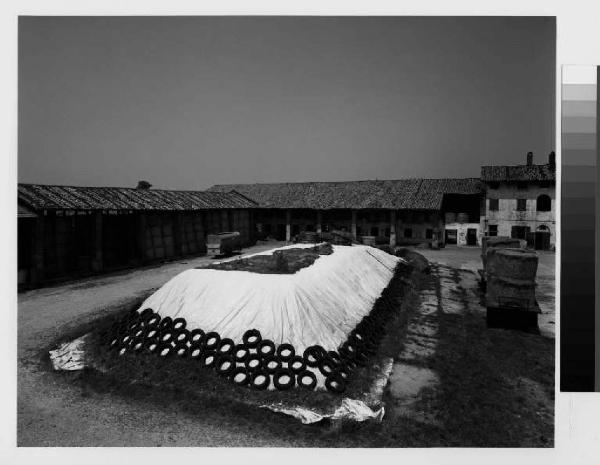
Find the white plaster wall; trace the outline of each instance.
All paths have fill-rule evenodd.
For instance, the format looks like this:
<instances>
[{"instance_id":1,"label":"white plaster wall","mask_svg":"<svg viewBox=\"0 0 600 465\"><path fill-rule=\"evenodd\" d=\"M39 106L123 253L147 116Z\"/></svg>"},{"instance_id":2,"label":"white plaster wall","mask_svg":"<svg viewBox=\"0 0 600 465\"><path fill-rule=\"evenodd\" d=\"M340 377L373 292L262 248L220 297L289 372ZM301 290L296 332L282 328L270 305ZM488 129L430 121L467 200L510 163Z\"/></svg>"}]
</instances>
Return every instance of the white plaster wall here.
<instances>
[{"instance_id":1,"label":"white plaster wall","mask_svg":"<svg viewBox=\"0 0 600 465\"><path fill-rule=\"evenodd\" d=\"M477 245L480 246L481 244L481 238L483 234L480 227L480 223L445 223L445 230L452 229L457 229L457 245L462 246L467 246L467 229L476 229Z\"/></svg>"}]
</instances>

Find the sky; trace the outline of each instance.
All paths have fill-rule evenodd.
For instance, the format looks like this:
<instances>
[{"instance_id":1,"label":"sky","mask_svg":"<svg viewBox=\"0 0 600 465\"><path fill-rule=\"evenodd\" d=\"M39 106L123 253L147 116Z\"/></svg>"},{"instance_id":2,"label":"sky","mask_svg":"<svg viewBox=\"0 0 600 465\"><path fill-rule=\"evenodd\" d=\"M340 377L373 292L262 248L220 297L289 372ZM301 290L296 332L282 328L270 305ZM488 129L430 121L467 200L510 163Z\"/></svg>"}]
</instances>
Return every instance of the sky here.
<instances>
[{"instance_id":1,"label":"sky","mask_svg":"<svg viewBox=\"0 0 600 465\"><path fill-rule=\"evenodd\" d=\"M140 179L148 180L156 188L202 190L216 184L237 183L457 177L479 177L481 164L524 164L527 151L534 151L534 163L546 163L548 153L555 149L555 18L487 17L21 17L19 21L19 129L18 182L88 186L135 186Z\"/></svg>"}]
</instances>

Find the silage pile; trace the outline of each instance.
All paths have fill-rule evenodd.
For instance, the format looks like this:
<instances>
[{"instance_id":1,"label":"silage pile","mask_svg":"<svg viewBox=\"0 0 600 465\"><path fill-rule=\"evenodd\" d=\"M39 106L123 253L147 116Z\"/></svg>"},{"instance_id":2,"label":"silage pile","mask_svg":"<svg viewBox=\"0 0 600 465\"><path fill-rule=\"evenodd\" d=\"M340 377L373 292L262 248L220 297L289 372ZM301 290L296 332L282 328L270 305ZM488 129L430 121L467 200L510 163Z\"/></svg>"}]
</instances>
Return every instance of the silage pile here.
<instances>
[{"instance_id":1,"label":"silage pile","mask_svg":"<svg viewBox=\"0 0 600 465\"><path fill-rule=\"evenodd\" d=\"M107 330L103 336L106 343L117 355L135 351L149 356L186 358L197 362L201 368L209 368L238 385L260 389L288 390L292 388L319 389L325 388L333 392L343 392L349 377L358 366L364 365L375 352L384 330L387 316L393 311L392 299L385 293L400 259L370 246L350 246L335 246L332 255L322 255L312 264L292 274L264 274L242 271L211 269L190 269L173 278L152 295L136 310ZM295 244L286 248L303 247Z\"/></svg>"}]
</instances>

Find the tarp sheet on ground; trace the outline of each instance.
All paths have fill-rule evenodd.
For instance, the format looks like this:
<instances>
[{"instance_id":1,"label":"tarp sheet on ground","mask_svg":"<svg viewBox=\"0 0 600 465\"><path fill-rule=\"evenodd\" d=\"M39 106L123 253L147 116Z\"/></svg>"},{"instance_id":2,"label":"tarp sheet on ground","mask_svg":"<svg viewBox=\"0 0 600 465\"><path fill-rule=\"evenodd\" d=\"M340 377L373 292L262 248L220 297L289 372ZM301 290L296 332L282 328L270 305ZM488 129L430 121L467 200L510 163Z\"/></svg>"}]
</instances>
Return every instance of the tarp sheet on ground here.
<instances>
[{"instance_id":1,"label":"tarp sheet on ground","mask_svg":"<svg viewBox=\"0 0 600 465\"><path fill-rule=\"evenodd\" d=\"M375 248L360 245L350 246L333 246L334 254L322 255L311 265L292 274L262 274L244 271L205 269L190 269L176 276L143 302L139 309L151 308L162 317L185 318L188 329L200 328L206 331L216 331L223 337L231 338L238 343L248 329L257 328L264 338L268 338L277 344L286 343L293 344L297 354L312 345L319 344L327 350L336 350L360 320L370 312L375 301L392 278L395 267L400 259ZM303 246L298 244L286 248ZM272 253L275 249L262 254Z\"/></svg>"}]
</instances>

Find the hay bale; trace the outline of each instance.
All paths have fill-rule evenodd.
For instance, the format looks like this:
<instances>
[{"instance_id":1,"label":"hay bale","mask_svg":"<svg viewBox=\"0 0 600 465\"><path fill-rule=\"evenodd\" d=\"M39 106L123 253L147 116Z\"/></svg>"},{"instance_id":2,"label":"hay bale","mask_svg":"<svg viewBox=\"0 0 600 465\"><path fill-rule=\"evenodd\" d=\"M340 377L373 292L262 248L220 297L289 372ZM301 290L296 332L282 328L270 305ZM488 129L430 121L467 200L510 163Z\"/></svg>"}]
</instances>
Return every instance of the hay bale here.
<instances>
[{"instance_id":1,"label":"hay bale","mask_svg":"<svg viewBox=\"0 0 600 465\"><path fill-rule=\"evenodd\" d=\"M487 266L486 271L489 276L494 276L507 277L535 283L535 279L538 265L538 257L536 253L519 248L497 249L493 248L487 250L486 259Z\"/></svg>"}]
</instances>

